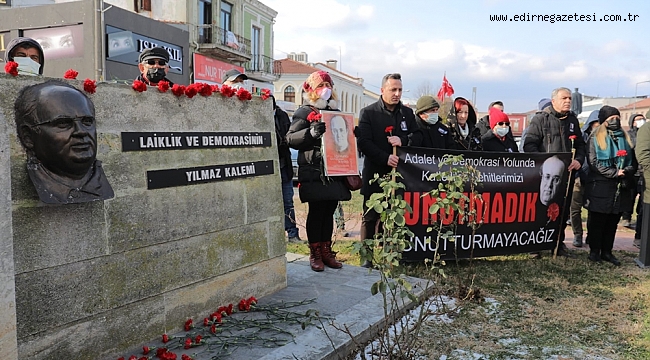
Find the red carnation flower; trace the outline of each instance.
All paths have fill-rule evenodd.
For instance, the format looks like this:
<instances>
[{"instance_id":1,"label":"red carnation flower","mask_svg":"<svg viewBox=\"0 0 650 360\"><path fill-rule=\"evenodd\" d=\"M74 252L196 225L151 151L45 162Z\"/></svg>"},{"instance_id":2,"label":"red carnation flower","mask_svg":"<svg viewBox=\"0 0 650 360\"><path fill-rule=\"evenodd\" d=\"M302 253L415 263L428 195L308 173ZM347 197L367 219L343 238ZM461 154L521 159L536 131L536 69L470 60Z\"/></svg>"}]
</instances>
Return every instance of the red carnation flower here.
<instances>
[{"instance_id":1,"label":"red carnation flower","mask_svg":"<svg viewBox=\"0 0 650 360\"><path fill-rule=\"evenodd\" d=\"M219 93L220 91L219 86L217 85L210 85L211 89L213 93Z\"/></svg>"},{"instance_id":2,"label":"red carnation flower","mask_svg":"<svg viewBox=\"0 0 650 360\"><path fill-rule=\"evenodd\" d=\"M193 329L193 323L192 319L189 319L185 322L184 327L185 331L189 331L192 327Z\"/></svg>"},{"instance_id":3,"label":"red carnation flower","mask_svg":"<svg viewBox=\"0 0 650 360\"><path fill-rule=\"evenodd\" d=\"M307 117L307 120L310 122L316 122L321 120L322 116L322 114L319 114L315 112L311 112Z\"/></svg>"},{"instance_id":4,"label":"red carnation flower","mask_svg":"<svg viewBox=\"0 0 650 360\"><path fill-rule=\"evenodd\" d=\"M223 85L221 88L220 92L223 96L227 97L231 97L235 95L235 90L229 86L227 85Z\"/></svg>"},{"instance_id":5,"label":"red carnation flower","mask_svg":"<svg viewBox=\"0 0 650 360\"><path fill-rule=\"evenodd\" d=\"M138 80L134 80L132 87L135 91L142 92L147 90L147 85L142 81Z\"/></svg>"},{"instance_id":6,"label":"red carnation flower","mask_svg":"<svg viewBox=\"0 0 650 360\"><path fill-rule=\"evenodd\" d=\"M191 98L195 96L198 92L196 87L192 85L186 87L185 90L185 95L189 98Z\"/></svg>"},{"instance_id":7,"label":"red carnation flower","mask_svg":"<svg viewBox=\"0 0 650 360\"><path fill-rule=\"evenodd\" d=\"M194 359L189 356L185 354L182 354L181 359L182 360L192 360Z\"/></svg>"},{"instance_id":8,"label":"red carnation flower","mask_svg":"<svg viewBox=\"0 0 650 360\"><path fill-rule=\"evenodd\" d=\"M184 85L174 84L171 89L173 94L178 97L182 96L185 92L186 89Z\"/></svg>"},{"instance_id":9,"label":"red carnation flower","mask_svg":"<svg viewBox=\"0 0 650 360\"><path fill-rule=\"evenodd\" d=\"M258 304L257 303L257 299L254 297L252 296L247 300L249 304L254 305Z\"/></svg>"},{"instance_id":10,"label":"red carnation flower","mask_svg":"<svg viewBox=\"0 0 650 360\"><path fill-rule=\"evenodd\" d=\"M64 77L66 79L76 79L78 75L78 72L73 69L70 69L65 72Z\"/></svg>"},{"instance_id":11,"label":"red carnation flower","mask_svg":"<svg viewBox=\"0 0 650 360\"><path fill-rule=\"evenodd\" d=\"M167 343L169 340L169 336L167 334L163 334L162 337L162 341L163 343Z\"/></svg>"},{"instance_id":12,"label":"red carnation flower","mask_svg":"<svg viewBox=\"0 0 650 360\"><path fill-rule=\"evenodd\" d=\"M88 79L85 79L83 84L84 90L85 91L91 94L94 94L96 91L96 86L97 88L96 81L86 78Z\"/></svg>"},{"instance_id":13,"label":"red carnation flower","mask_svg":"<svg viewBox=\"0 0 650 360\"><path fill-rule=\"evenodd\" d=\"M158 348L156 352L156 357L162 358L160 357L164 356L162 355L168 352L167 348L163 348L165 347L161 348Z\"/></svg>"},{"instance_id":14,"label":"red carnation flower","mask_svg":"<svg viewBox=\"0 0 650 360\"><path fill-rule=\"evenodd\" d=\"M392 137L393 127L394 126L387 126L385 129L385 133L387 133L391 135Z\"/></svg>"},{"instance_id":15,"label":"red carnation flower","mask_svg":"<svg viewBox=\"0 0 650 360\"><path fill-rule=\"evenodd\" d=\"M150 348L147 346L143 346L143 354L146 355L150 352Z\"/></svg>"},{"instance_id":16,"label":"red carnation flower","mask_svg":"<svg viewBox=\"0 0 650 360\"><path fill-rule=\"evenodd\" d=\"M250 100L252 99L252 96L250 92L244 88L239 88L236 93L236 95L241 101Z\"/></svg>"},{"instance_id":17,"label":"red carnation flower","mask_svg":"<svg viewBox=\"0 0 650 360\"><path fill-rule=\"evenodd\" d=\"M618 150L616 154L617 157L623 157L627 156L627 151L625 150Z\"/></svg>"},{"instance_id":18,"label":"red carnation flower","mask_svg":"<svg viewBox=\"0 0 650 360\"><path fill-rule=\"evenodd\" d=\"M217 330L216 329L216 324L213 323L211 327L210 328L210 332L214 334L216 334Z\"/></svg>"},{"instance_id":19,"label":"red carnation flower","mask_svg":"<svg viewBox=\"0 0 650 360\"><path fill-rule=\"evenodd\" d=\"M547 212L547 216L550 220L551 221L555 221L559 215L559 207L557 203L553 203L549 205Z\"/></svg>"},{"instance_id":20,"label":"red carnation flower","mask_svg":"<svg viewBox=\"0 0 650 360\"><path fill-rule=\"evenodd\" d=\"M202 340L202 336L201 335L197 335L194 341L196 344L200 344Z\"/></svg>"},{"instance_id":21,"label":"red carnation flower","mask_svg":"<svg viewBox=\"0 0 650 360\"><path fill-rule=\"evenodd\" d=\"M116 360L125 360L125 358L123 357L121 357Z\"/></svg>"},{"instance_id":22,"label":"red carnation flower","mask_svg":"<svg viewBox=\"0 0 650 360\"><path fill-rule=\"evenodd\" d=\"M246 299L241 299L239 303L238 307L240 311L246 311L246 312L250 311L251 305Z\"/></svg>"},{"instance_id":23,"label":"red carnation flower","mask_svg":"<svg viewBox=\"0 0 650 360\"><path fill-rule=\"evenodd\" d=\"M261 96L260 94L262 100L266 100L270 97L271 93L272 92L268 89L262 89L261 94Z\"/></svg>"},{"instance_id":24,"label":"red carnation flower","mask_svg":"<svg viewBox=\"0 0 650 360\"><path fill-rule=\"evenodd\" d=\"M144 356L139 359L140 360L149 360L149 357Z\"/></svg>"},{"instance_id":25,"label":"red carnation flower","mask_svg":"<svg viewBox=\"0 0 650 360\"><path fill-rule=\"evenodd\" d=\"M191 338L187 338L185 341L184 346L185 349L187 349L191 348L192 344L192 340Z\"/></svg>"},{"instance_id":26,"label":"red carnation flower","mask_svg":"<svg viewBox=\"0 0 650 360\"><path fill-rule=\"evenodd\" d=\"M163 81L165 80L158 82L157 87L160 92L164 93L168 91L170 87L168 81Z\"/></svg>"},{"instance_id":27,"label":"red carnation flower","mask_svg":"<svg viewBox=\"0 0 650 360\"><path fill-rule=\"evenodd\" d=\"M202 83L198 83L197 88L198 86L198 93L203 96L208 97L206 96L211 96L213 92L212 87L208 84Z\"/></svg>"},{"instance_id":28,"label":"red carnation flower","mask_svg":"<svg viewBox=\"0 0 650 360\"><path fill-rule=\"evenodd\" d=\"M15 77L18 75L18 63L17 63L13 61L8 61L10 62L7 62L4 69L5 69L5 73L7 73Z\"/></svg>"},{"instance_id":29,"label":"red carnation flower","mask_svg":"<svg viewBox=\"0 0 650 360\"><path fill-rule=\"evenodd\" d=\"M576 140L577 136L576 135L572 135L568 137L570 138L569 139L572 141Z\"/></svg>"},{"instance_id":30,"label":"red carnation flower","mask_svg":"<svg viewBox=\"0 0 650 360\"><path fill-rule=\"evenodd\" d=\"M203 324L204 326L208 326L210 321L209 318L204 318Z\"/></svg>"},{"instance_id":31,"label":"red carnation flower","mask_svg":"<svg viewBox=\"0 0 650 360\"><path fill-rule=\"evenodd\" d=\"M229 304L227 308L225 309L226 313L228 316L232 315L233 311L233 304L231 304L233 303Z\"/></svg>"},{"instance_id":32,"label":"red carnation flower","mask_svg":"<svg viewBox=\"0 0 650 360\"><path fill-rule=\"evenodd\" d=\"M136 356L135 355L131 355L128 360L138 360Z\"/></svg>"}]
</instances>

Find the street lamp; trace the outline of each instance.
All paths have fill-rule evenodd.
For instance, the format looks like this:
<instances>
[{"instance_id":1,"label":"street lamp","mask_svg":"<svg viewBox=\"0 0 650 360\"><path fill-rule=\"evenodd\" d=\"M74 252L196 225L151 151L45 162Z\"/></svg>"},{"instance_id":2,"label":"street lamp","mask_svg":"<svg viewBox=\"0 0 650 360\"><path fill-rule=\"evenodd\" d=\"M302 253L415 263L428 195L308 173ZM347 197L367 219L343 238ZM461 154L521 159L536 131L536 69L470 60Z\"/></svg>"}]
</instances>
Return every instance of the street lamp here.
<instances>
[{"instance_id":1,"label":"street lamp","mask_svg":"<svg viewBox=\"0 0 650 360\"><path fill-rule=\"evenodd\" d=\"M636 110L637 96L637 92L638 84L645 83L649 83L650 81L650 80L646 80L646 81L637 82L635 86L635 90L634 101L635 101L633 107L633 112L634 114Z\"/></svg>"}]
</instances>

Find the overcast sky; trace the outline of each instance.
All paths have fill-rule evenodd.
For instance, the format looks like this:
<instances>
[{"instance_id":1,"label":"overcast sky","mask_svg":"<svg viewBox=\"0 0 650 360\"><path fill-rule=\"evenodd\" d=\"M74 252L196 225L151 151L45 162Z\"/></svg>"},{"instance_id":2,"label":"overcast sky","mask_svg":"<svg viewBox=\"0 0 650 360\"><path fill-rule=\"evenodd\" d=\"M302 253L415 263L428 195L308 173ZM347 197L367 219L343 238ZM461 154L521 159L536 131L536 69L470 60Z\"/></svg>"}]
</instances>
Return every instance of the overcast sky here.
<instances>
[{"instance_id":1,"label":"overcast sky","mask_svg":"<svg viewBox=\"0 0 650 360\"><path fill-rule=\"evenodd\" d=\"M650 2L644 1L553 0L541 1L490 0L460 1L318 0L260 0L278 12L275 25L275 59L281 59L291 52L308 52L309 62L324 62L328 59L340 60L340 71L364 78L367 89L378 92L381 78L385 73L398 72L402 73L405 96L415 96L422 85L428 83L437 91L440 86L444 71L455 90L455 96L471 97L473 87L477 87L477 107L483 111L492 100L504 100L506 112L523 112L535 108L539 99L550 96L552 89L561 86L580 89L580 93L605 97L633 96L636 82L650 80ZM595 16L597 21L581 22L490 22L490 15L575 15ZM606 15L619 15L628 21L614 22L599 21ZM650 94L650 83L638 84L638 94ZM627 14L638 15L632 22Z\"/></svg>"}]
</instances>

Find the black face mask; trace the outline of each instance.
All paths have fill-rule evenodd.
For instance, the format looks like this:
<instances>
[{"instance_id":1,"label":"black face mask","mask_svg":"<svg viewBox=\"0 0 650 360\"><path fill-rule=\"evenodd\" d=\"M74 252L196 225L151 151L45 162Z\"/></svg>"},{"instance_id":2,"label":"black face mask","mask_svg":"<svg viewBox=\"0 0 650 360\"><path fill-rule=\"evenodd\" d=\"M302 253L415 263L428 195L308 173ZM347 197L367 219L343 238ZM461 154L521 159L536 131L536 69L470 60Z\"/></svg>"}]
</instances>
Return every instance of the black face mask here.
<instances>
[{"instance_id":1,"label":"black face mask","mask_svg":"<svg viewBox=\"0 0 650 360\"><path fill-rule=\"evenodd\" d=\"M612 119L606 121L606 128L610 130L617 130L621 128L620 119Z\"/></svg>"},{"instance_id":2,"label":"black face mask","mask_svg":"<svg viewBox=\"0 0 650 360\"><path fill-rule=\"evenodd\" d=\"M147 72L147 78L149 81L153 83L157 83L165 78L165 69L161 68L149 68Z\"/></svg>"}]
</instances>

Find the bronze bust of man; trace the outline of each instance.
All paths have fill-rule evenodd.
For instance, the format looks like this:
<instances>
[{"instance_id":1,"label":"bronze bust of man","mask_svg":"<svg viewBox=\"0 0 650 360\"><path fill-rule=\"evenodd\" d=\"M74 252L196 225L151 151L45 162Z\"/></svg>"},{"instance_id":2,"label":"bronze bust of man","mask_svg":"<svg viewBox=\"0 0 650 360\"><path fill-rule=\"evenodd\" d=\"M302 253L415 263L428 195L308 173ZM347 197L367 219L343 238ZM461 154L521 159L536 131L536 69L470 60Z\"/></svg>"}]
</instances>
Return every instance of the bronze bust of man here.
<instances>
[{"instance_id":1,"label":"bronze bust of man","mask_svg":"<svg viewBox=\"0 0 650 360\"><path fill-rule=\"evenodd\" d=\"M53 80L23 88L20 92L14 104L16 126L18 136L27 153L27 170L42 202L52 204L68 204L110 199L114 197L114 193L104 174L100 161L96 160L97 141L94 104L87 96L76 88L64 82Z\"/></svg>"}]
</instances>

